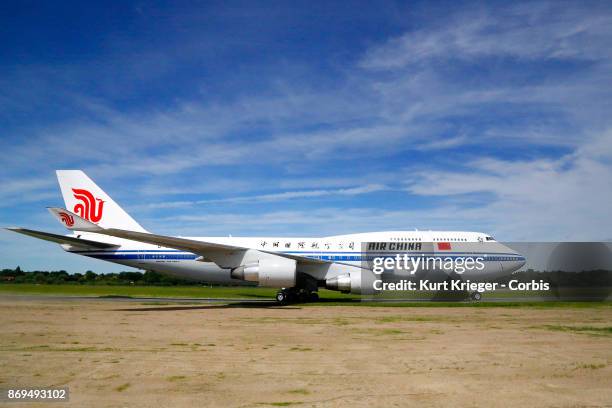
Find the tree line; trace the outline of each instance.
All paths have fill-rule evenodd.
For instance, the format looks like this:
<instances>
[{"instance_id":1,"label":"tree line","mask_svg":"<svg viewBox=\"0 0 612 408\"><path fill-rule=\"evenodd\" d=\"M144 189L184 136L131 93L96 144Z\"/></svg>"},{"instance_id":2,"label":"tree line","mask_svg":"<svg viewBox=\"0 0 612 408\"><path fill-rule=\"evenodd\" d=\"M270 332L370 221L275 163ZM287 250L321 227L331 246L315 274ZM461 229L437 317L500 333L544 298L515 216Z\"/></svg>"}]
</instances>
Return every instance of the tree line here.
<instances>
[{"instance_id":1,"label":"tree line","mask_svg":"<svg viewBox=\"0 0 612 408\"><path fill-rule=\"evenodd\" d=\"M202 283L195 282L191 282L170 277L153 271L139 272L99 273L89 270L83 273L69 273L65 270L53 271L24 271L18 266L14 269L3 269L0 273L0 283L9 284L22 283L45 284L88 284L111 285L157 285L161 286L184 285L197 285Z\"/></svg>"},{"instance_id":2,"label":"tree line","mask_svg":"<svg viewBox=\"0 0 612 408\"><path fill-rule=\"evenodd\" d=\"M131 285L157 285L161 286L184 285L199 285L203 283L183 280L151 271L141 272L97 273L90 270L83 273L69 273L65 270L55 271L22 271L18 265L15 269L3 269L0 273L0 283L71 284ZM498 278L493 281L507 284L509 280L514 279L524 282L541 279L550 283L554 286L564 286L575 287L594 286L599 287L612 286L612 272L603 270L575 272L541 272L530 269L526 271L516 272L511 275Z\"/></svg>"}]
</instances>

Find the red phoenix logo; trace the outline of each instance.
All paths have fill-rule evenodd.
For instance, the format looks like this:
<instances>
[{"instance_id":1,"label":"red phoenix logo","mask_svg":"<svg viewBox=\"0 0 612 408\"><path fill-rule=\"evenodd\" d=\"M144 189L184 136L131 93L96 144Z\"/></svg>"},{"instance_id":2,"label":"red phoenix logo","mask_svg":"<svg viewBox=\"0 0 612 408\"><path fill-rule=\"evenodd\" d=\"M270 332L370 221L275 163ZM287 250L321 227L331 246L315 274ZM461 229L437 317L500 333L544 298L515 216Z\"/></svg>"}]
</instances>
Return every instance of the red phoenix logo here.
<instances>
[{"instance_id":1,"label":"red phoenix logo","mask_svg":"<svg viewBox=\"0 0 612 408\"><path fill-rule=\"evenodd\" d=\"M104 201L93 196L93 194L86 190L82 189L72 189L75 198L82 202L76 204L73 211L83 218L95 223L99 222L101 220L103 211Z\"/></svg>"},{"instance_id":2,"label":"red phoenix logo","mask_svg":"<svg viewBox=\"0 0 612 408\"><path fill-rule=\"evenodd\" d=\"M59 215L61 219L62 222L68 227L72 227L74 224L74 218L73 216L69 214L64 212L60 212Z\"/></svg>"}]
</instances>

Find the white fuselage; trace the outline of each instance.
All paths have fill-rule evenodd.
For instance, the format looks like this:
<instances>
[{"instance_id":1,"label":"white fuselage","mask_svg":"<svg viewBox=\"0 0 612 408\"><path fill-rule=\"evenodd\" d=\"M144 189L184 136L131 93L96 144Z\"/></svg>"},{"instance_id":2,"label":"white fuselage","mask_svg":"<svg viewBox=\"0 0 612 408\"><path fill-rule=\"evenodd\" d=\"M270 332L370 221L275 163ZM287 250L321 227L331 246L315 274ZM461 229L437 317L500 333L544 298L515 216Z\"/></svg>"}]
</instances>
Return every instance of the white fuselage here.
<instances>
[{"instance_id":1,"label":"white fuselage","mask_svg":"<svg viewBox=\"0 0 612 408\"><path fill-rule=\"evenodd\" d=\"M474 232L446 231L386 231L316 238L250 237L191 237L190 239L239 247L274 253L291 254L326 261L318 265L303 265L300 271L322 281L341 274L348 268L363 267L368 256L387 253L368 250L367 243L380 242L390 243L386 250L445 257L467 256L482 257L486 269L465 274L469 279L490 279L514 272L525 264L525 258L515 251L495 241L485 234ZM65 250L82 255L145 270L151 270L179 278L214 283L245 283L230 277L230 270L221 268L214 263L193 253L93 233L79 234L80 238L111 243L119 247L105 250L85 250L67 245L62 245ZM444 242L444 250L436 244Z\"/></svg>"}]
</instances>

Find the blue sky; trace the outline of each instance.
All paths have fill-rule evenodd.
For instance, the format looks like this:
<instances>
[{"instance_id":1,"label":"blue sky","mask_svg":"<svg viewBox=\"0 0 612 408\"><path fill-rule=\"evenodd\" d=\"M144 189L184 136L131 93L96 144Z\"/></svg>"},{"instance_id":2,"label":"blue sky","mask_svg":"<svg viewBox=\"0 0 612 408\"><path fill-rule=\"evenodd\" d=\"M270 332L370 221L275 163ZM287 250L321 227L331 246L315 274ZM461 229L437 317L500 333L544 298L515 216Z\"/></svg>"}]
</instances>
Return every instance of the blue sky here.
<instances>
[{"instance_id":1,"label":"blue sky","mask_svg":"<svg viewBox=\"0 0 612 408\"><path fill-rule=\"evenodd\" d=\"M390 229L460 229L490 232L501 240L596 240L612 238L612 61L612 7L609 2L527 2L350 2L159 2L75 3L21 2L4 5L0 18L0 226L20 226L64 233L43 207L62 204L54 169L83 169L146 228L159 233L183 235L329 235ZM0 233L0 267L111 271L125 268L62 253L56 246L4 231Z\"/></svg>"}]
</instances>

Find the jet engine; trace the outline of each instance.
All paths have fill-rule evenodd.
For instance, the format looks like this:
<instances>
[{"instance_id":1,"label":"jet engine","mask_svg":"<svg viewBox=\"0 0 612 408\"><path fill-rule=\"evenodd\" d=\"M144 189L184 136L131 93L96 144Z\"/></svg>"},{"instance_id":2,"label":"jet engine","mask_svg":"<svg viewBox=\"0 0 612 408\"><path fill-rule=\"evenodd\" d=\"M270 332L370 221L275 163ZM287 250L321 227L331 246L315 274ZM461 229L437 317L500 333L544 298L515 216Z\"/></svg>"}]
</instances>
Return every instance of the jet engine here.
<instances>
[{"instance_id":1,"label":"jet engine","mask_svg":"<svg viewBox=\"0 0 612 408\"><path fill-rule=\"evenodd\" d=\"M280 288L290 288L296 286L296 261L291 259L275 256L275 257L259 259L259 260L242 265L231 270L231 277L237 279L254 282L256 282L261 286Z\"/></svg>"},{"instance_id":2,"label":"jet engine","mask_svg":"<svg viewBox=\"0 0 612 408\"><path fill-rule=\"evenodd\" d=\"M344 293L351 293L360 294L362 290L361 279L362 271L350 271L350 272L333 277L329 278L325 281L325 288L332 290L340 291Z\"/></svg>"},{"instance_id":3,"label":"jet engine","mask_svg":"<svg viewBox=\"0 0 612 408\"><path fill-rule=\"evenodd\" d=\"M372 295L378 293L378 291L374 289L374 281L379 279L372 271L368 270L355 268L356 269L338 275L325 280L325 286L327 289L340 291L344 293L349 293L367 295Z\"/></svg>"}]
</instances>

